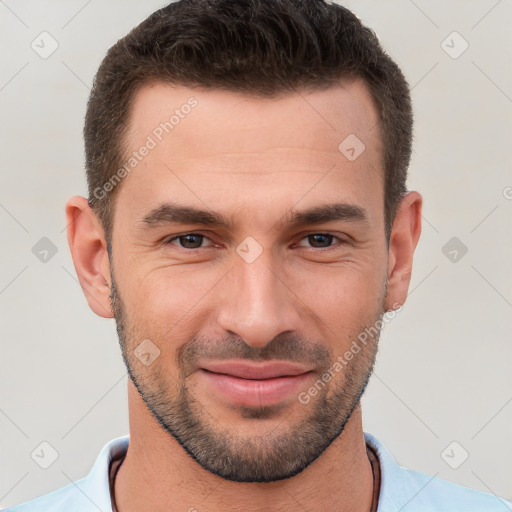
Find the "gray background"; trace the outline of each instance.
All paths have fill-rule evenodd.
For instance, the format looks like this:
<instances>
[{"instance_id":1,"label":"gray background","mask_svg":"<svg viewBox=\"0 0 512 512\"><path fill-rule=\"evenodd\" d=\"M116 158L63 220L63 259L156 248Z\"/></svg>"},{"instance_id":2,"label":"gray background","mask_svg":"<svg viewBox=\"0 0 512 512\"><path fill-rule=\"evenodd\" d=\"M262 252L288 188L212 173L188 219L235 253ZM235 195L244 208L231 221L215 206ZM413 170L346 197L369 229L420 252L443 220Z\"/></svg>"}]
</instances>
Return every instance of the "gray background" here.
<instances>
[{"instance_id":1,"label":"gray background","mask_svg":"<svg viewBox=\"0 0 512 512\"><path fill-rule=\"evenodd\" d=\"M512 419L511 329L512 325L512 181L510 148L512 128L512 2L491 0L428 1L424 0L362 0L343 2L376 31L385 48L400 65L412 87L416 119L414 156L411 164L409 188L420 191L424 198L424 228L416 254L409 297L404 308L384 329L375 373L363 401L364 428L378 437L402 465L511 499ZM90 311L77 280L66 240L64 206L71 194L86 195L81 132L90 83L104 54L114 42L165 2L108 0L26 1L0 0L0 35L3 48L0 67L1 143L0 235L1 239L0 304L1 317L0 400L0 504L8 506L48 492L86 475L106 441L128 433L126 377L112 320L100 319ZM60 454L48 469L41 469L30 455L45 440ZM56 51L44 60L30 45L45 30L59 43ZM43 263L31 250L44 236L51 240L58 252ZM460 56L465 40L470 46Z\"/></svg>"}]
</instances>

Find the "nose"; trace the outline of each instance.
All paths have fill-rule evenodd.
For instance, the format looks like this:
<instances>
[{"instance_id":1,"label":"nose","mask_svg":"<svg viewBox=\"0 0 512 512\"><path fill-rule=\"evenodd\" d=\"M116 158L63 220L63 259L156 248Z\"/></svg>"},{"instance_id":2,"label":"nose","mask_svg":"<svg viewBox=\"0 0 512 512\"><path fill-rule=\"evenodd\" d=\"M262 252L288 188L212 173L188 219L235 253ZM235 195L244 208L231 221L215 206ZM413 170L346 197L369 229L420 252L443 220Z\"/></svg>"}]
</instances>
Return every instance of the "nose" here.
<instances>
[{"instance_id":1,"label":"nose","mask_svg":"<svg viewBox=\"0 0 512 512\"><path fill-rule=\"evenodd\" d=\"M218 308L218 323L221 328L233 334L237 335L249 345L256 347L263 347L278 335L288 331L294 331L298 329L301 318L299 310L300 304L299 294L286 281L286 276L273 265L270 251L264 251L255 261L248 263L241 258L235 262L234 268L227 274Z\"/></svg>"}]
</instances>

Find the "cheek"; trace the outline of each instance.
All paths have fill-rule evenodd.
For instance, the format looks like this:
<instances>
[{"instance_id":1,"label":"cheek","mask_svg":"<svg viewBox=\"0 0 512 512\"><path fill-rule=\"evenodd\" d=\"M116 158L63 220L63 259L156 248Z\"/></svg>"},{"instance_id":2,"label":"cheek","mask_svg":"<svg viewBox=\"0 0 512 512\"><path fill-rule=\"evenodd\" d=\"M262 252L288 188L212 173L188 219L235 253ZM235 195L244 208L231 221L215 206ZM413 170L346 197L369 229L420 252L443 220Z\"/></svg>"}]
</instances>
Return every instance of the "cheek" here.
<instances>
[{"instance_id":1,"label":"cheek","mask_svg":"<svg viewBox=\"0 0 512 512\"><path fill-rule=\"evenodd\" d=\"M201 301L207 302L208 295L214 288L215 284L218 280L218 276L214 272L205 273L197 269L181 272L171 268L153 270L142 278L136 279L132 278L127 290L127 298L123 297L130 315L129 321L139 334L151 338L151 336L163 343L168 343L173 339L181 340L187 338L187 326L191 324L190 319L194 318L193 324L197 327L198 316L201 312Z\"/></svg>"},{"instance_id":2,"label":"cheek","mask_svg":"<svg viewBox=\"0 0 512 512\"><path fill-rule=\"evenodd\" d=\"M142 261L124 273L122 297L129 313L129 323L139 335L168 344L173 340L187 340L212 318L208 318L222 305L218 302L222 296L229 296L225 288L231 281L228 265L199 264L195 265L170 265L145 268ZM353 332L373 319L379 310L382 291L382 280L385 275L385 260L380 267L376 265L375 248L371 247L357 257L337 265L308 264L292 265L282 269L281 277L292 292L289 297L304 318L318 329L327 340L334 336L345 338L347 333Z\"/></svg>"},{"instance_id":3,"label":"cheek","mask_svg":"<svg viewBox=\"0 0 512 512\"><path fill-rule=\"evenodd\" d=\"M302 301L331 329L336 333L340 333L340 328L344 330L352 330L357 326L361 326L374 317L376 313L380 311L383 291L383 281L385 276L381 273L381 269L365 265L354 264L327 268L320 268L315 272L304 272L295 278L293 288ZM332 337L332 333L326 335Z\"/></svg>"}]
</instances>

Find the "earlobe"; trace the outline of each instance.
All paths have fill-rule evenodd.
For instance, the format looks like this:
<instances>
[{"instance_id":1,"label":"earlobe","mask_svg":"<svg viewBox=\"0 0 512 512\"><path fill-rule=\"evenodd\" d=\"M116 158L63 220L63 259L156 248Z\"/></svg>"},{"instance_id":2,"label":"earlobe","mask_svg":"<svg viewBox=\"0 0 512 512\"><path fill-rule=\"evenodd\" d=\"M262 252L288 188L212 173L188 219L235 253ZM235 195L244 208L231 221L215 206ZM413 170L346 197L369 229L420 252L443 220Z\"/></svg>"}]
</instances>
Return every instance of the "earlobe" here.
<instances>
[{"instance_id":1,"label":"earlobe","mask_svg":"<svg viewBox=\"0 0 512 512\"><path fill-rule=\"evenodd\" d=\"M104 233L100 221L90 207L86 198L79 196L74 196L68 200L66 207L67 229L67 237L74 265L78 278L87 300L90 308L98 315L105 318L113 318L113 314L110 303L110 265Z\"/></svg>"},{"instance_id":2,"label":"earlobe","mask_svg":"<svg viewBox=\"0 0 512 512\"><path fill-rule=\"evenodd\" d=\"M411 191L403 197L398 211L394 221L389 244L388 275L388 284L385 307L388 311L397 309L403 305L406 299L412 273L413 257L421 232L422 197L417 191Z\"/></svg>"}]
</instances>

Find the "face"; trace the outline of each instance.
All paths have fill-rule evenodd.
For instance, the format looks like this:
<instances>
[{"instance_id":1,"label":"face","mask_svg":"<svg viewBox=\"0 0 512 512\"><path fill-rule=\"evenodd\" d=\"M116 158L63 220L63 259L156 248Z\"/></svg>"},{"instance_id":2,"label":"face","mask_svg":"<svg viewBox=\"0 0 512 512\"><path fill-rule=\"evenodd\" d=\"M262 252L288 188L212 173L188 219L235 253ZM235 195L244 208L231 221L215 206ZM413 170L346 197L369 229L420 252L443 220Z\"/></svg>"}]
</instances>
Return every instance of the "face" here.
<instances>
[{"instance_id":1,"label":"face","mask_svg":"<svg viewBox=\"0 0 512 512\"><path fill-rule=\"evenodd\" d=\"M226 480L265 482L291 477L310 465L340 434L359 401L371 373L377 347L378 334L361 342L361 333L376 329L385 310L388 258L385 236L382 149L378 136L376 111L366 87L359 80L319 92L288 95L275 99L254 98L221 91L202 91L159 84L143 87L134 98L126 144L128 156L145 153L124 177L116 200L111 254L112 304L124 359L133 382L158 423L203 467Z\"/></svg>"}]
</instances>

